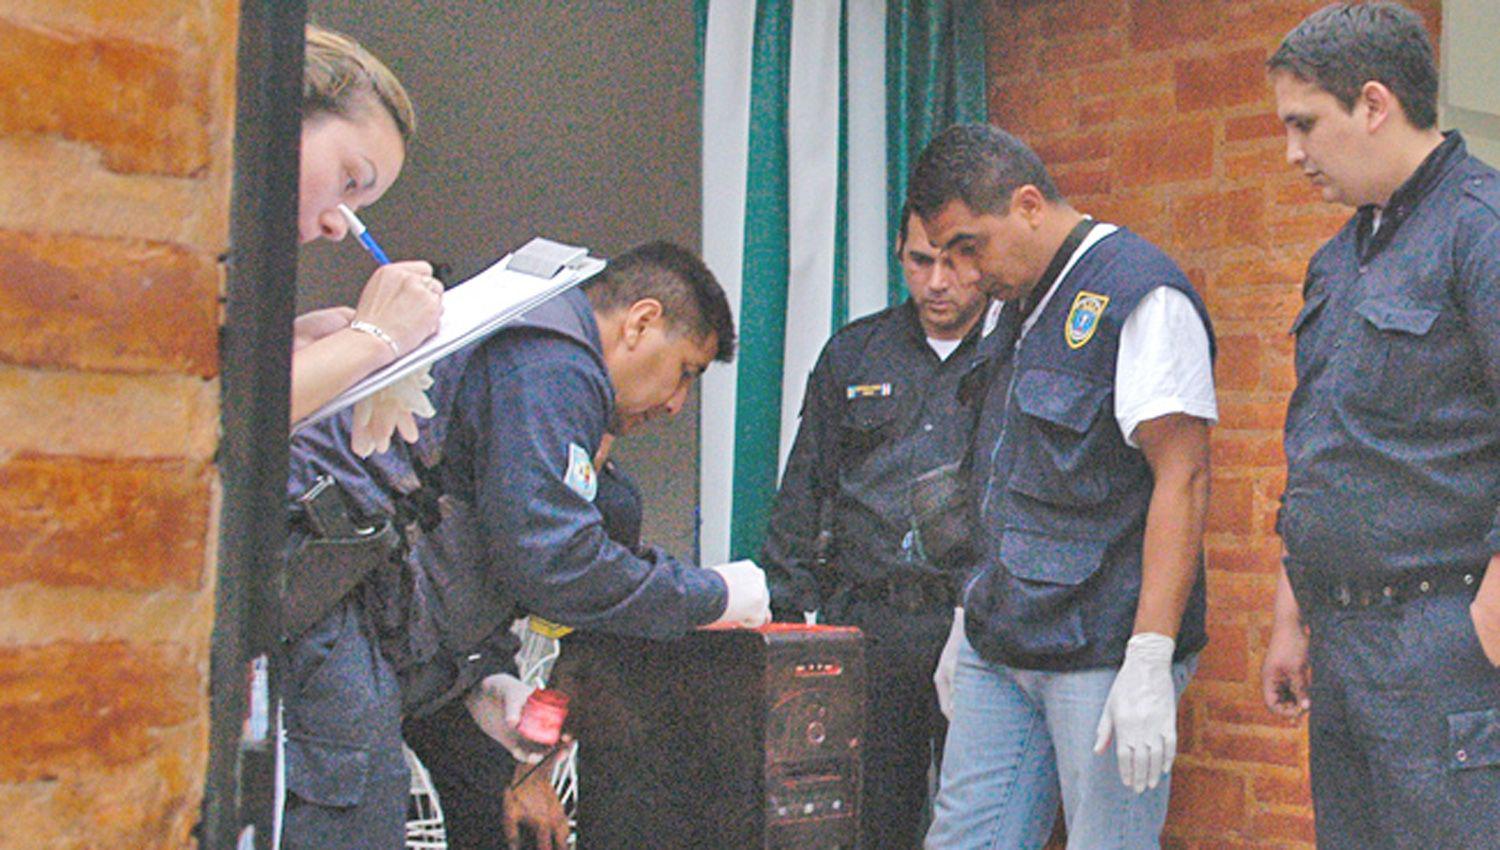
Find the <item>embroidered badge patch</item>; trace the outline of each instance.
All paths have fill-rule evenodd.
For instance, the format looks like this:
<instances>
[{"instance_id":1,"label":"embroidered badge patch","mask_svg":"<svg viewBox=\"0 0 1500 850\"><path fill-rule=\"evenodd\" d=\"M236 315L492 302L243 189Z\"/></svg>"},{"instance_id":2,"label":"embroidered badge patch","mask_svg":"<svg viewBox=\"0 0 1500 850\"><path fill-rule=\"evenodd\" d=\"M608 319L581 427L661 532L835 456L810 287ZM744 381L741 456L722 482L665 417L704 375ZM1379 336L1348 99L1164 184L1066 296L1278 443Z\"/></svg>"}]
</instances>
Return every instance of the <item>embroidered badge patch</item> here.
<instances>
[{"instance_id":1,"label":"embroidered badge patch","mask_svg":"<svg viewBox=\"0 0 1500 850\"><path fill-rule=\"evenodd\" d=\"M1079 349L1089 341L1098 327L1099 319L1110 300L1109 297L1081 290L1075 297L1065 323L1065 339L1070 349Z\"/></svg>"},{"instance_id":2,"label":"embroidered badge patch","mask_svg":"<svg viewBox=\"0 0 1500 850\"><path fill-rule=\"evenodd\" d=\"M563 481L568 487L580 496L590 502L594 500L597 490L597 478L590 454L576 443L570 443L568 453L568 461Z\"/></svg>"},{"instance_id":3,"label":"embroidered badge patch","mask_svg":"<svg viewBox=\"0 0 1500 850\"><path fill-rule=\"evenodd\" d=\"M846 389L846 399L851 400L859 398L889 397L892 393L892 387L890 383L880 383L878 384L867 384L849 385Z\"/></svg>"}]
</instances>

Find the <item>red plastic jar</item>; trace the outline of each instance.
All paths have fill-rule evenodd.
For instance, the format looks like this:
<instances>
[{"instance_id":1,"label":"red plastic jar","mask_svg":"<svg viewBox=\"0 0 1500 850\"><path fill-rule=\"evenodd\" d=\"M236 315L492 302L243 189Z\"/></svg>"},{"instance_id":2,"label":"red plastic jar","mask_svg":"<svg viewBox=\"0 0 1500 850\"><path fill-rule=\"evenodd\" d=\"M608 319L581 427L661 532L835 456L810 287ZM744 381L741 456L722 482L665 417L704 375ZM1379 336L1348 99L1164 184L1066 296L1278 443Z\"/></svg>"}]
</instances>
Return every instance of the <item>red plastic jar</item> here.
<instances>
[{"instance_id":1,"label":"red plastic jar","mask_svg":"<svg viewBox=\"0 0 1500 850\"><path fill-rule=\"evenodd\" d=\"M557 689L538 688L531 693L524 705L517 730L521 736L537 744L550 747L558 742L568 711L569 698L567 694Z\"/></svg>"}]
</instances>

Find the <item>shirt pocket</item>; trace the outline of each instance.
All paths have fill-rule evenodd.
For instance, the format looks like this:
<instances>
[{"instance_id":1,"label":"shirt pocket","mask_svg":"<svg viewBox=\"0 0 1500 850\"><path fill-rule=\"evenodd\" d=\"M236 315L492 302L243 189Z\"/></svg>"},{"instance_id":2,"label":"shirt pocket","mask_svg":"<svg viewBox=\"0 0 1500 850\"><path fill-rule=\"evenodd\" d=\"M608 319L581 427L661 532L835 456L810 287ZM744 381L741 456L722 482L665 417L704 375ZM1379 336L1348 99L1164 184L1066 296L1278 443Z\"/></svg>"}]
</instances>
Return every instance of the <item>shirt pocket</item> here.
<instances>
[{"instance_id":1,"label":"shirt pocket","mask_svg":"<svg viewBox=\"0 0 1500 850\"><path fill-rule=\"evenodd\" d=\"M1407 419L1420 414L1434 387L1434 371L1441 353L1436 351L1439 334L1433 332L1442 314L1441 306L1397 298L1369 299L1357 305L1354 310L1363 320L1353 332L1353 344L1349 353L1352 373L1350 400L1354 406L1395 419Z\"/></svg>"},{"instance_id":2,"label":"shirt pocket","mask_svg":"<svg viewBox=\"0 0 1500 850\"><path fill-rule=\"evenodd\" d=\"M840 451L845 470L860 463L874 450L892 437L900 411L897 398L892 395L858 396L846 399L840 423Z\"/></svg>"},{"instance_id":3,"label":"shirt pocket","mask_svg":"<svg viewBox=\"0 0 1500 850\"><path fill-rule=\"evenodd\" d=\"M1012 650L1028 656L1053 657L1074 652L1088 645L1088 636L1083 620L1087 590L1084 585L1100 570L1106 546L1104 541L1063 539L1022 529L1006 528L1001 544L1000 559L1006 587L1000 596L1004 600L997 614L1005 623L1006 643Z\"/></svg>"},{"instance_id":4,"label":"shirt pocket","mask_svg":"<svg viewBox=\"0 0 1500 850\"><path fill-rule=\"evenodd\" d=\"M1500 767L1500 709L1484 709L1450 714L1446 717L1449 736L1446 764L1450 770L1470 770Z\"/></svg>"},{"instance_id":5,"label":"shirt pocket","mask_svg":"<svg viewBox=\"0 0 1500 850\"><path fill-rule=\"evenodd\" d=\"M1091 382L1073 374L1036 369L1020 374L1013 389L1015 407L1022 413L1020 431L1009 438L1019 440L1014 467L1008 479L1008 489L1041 502L1064 507L1085 507L1099 504L1109 496L1108 473L1094 446L1105 434L1095 433L1095 422L1109 407L1113 387L1106 383Z\"/></svg>"}]
</instances>

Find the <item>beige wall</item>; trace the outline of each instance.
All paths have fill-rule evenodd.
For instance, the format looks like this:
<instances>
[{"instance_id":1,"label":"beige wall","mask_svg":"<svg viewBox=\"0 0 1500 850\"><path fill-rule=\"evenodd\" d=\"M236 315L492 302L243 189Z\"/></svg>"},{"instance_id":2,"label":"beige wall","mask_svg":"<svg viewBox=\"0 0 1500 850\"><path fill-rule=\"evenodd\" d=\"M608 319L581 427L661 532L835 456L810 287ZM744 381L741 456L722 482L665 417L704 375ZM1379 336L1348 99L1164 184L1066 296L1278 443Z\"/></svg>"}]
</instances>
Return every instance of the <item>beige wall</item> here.
<instances>
[{"instance_id":1,"label":"beige wall","mask_svg":"<svg viewBox=\"0 0 1500 850\"><path fill-rule=\"evenodd\" d=\"M1500 62L1496 61L1495 45L1500 44L1500 4L1493 0L1443 0L1443 15L1448 24L1442 35L1443 74L1441 127L1461 129L1471 151L1492 165L1500 167Z\"/></svg>"},{"instance_id":2,"label":"beige wall","mask_svg":"<svg viewBox=\"0 0 1500 850\"><path fill-rule=\"evenodd\" d=\"M400 181L363 218L392 257L416 257L452 264L461 279L536 234L576 243L605 256L647 239L667 238L696 250L699 245L698 93L692 3L687 0L650 0L646 2L515 3L469 0L420 5L400 0L311 0L311 19L352 34L388 62L411 91L419 113L419 131ZM696 486L696 400L675 421L619 442L616 456L646 492L646 537L683 555L691 554ZM322 244L303 249L300 274L302 308L350 301L370 271L370 261L355 244Z\"/></svg>"},{"instance_id":3,"label":"beige wall","mask_svg":"<svg viewBox=\"0 0 1500 850\"><path fill-rule=\"evenodd\" d=\"M212 625L219 399L218 334L228 232L237 6L228 0L0 0L0 326L0 848L186 848L202 794L207 749L209 636Z\"/></svg>"}]
</instances>

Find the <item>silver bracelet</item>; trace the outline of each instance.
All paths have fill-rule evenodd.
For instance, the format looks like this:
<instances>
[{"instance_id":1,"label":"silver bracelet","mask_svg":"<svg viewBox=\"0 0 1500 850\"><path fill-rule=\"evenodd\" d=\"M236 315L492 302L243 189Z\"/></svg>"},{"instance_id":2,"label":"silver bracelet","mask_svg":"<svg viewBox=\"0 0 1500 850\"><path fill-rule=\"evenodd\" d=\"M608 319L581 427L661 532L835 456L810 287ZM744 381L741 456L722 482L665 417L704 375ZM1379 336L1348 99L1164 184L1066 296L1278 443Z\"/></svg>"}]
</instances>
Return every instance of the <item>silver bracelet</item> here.
<instances>
[{"instance_id":1,"label":"silver bracelet","mask_svg":"<svg viewBox=\"0 0 1500 850\"><path fill-rule=\"evenodd\" d=\"M355 320L350 323L349 327L354 330L369 334L386 343L398 358L401 354L398 344L390 335L377 325L363 320Z\"/></svg>"}]
</instances>

